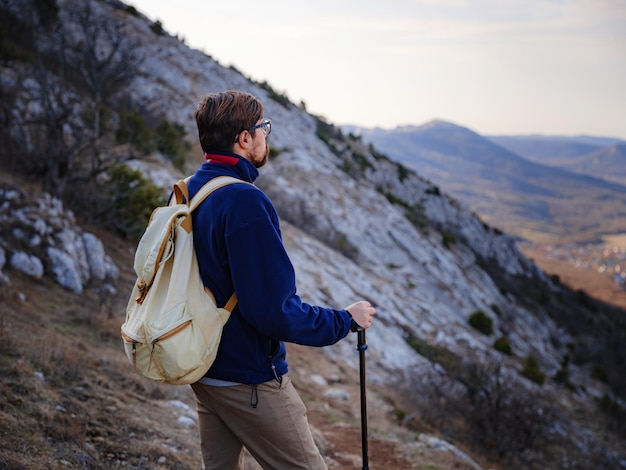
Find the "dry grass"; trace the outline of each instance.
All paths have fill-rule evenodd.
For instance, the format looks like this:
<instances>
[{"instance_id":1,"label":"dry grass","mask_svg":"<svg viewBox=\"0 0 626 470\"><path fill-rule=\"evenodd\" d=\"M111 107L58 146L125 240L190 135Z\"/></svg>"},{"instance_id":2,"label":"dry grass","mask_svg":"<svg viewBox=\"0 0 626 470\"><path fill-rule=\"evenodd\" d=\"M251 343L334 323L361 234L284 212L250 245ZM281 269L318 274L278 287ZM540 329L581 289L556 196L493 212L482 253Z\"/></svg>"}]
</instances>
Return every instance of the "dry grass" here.
<instances>
[{"instance_id":1,"label":"dry grass","mask_svg":"<svg viewBox=\"0 0 626 470\"><path fill-rule=\"evenodd\" d=\"M175 410L167 406L168 400L182 400L192 405L188 388L163 386L145 381L130 372L128 363L120 348L119 330L124 292L114 304L115 314L102 313L100 298L91 290L80 296L66 291L46 279L35 282L15 272L10 272L12 285L3 287L1 303L0 356L0 468L111 468L122 466L133 468L194 468L198 462L198 448L195 430L177 427Z\"/></svg>"}]
</instances>

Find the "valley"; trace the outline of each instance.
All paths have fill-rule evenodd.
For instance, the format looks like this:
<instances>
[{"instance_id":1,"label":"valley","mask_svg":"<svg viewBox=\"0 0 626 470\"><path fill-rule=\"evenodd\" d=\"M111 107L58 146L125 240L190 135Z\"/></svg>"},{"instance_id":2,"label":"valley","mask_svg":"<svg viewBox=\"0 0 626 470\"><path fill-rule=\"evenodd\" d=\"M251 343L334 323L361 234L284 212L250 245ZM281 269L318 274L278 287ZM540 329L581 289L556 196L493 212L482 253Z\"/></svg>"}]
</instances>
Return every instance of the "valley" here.
<instances>
[{"instance_id":1,"label":"valley","mask_svg":"<svg viewBox=\"0 0 626 470\"><path fill-rule=\"evenodd\" d=\"M561 282L575 290L583 290L593 297L606 302L626 309L626 239L622 237L610 237L603 243L559 246L522 243L518 245L519 249L539 267L550 276L558 276Z\"/></svg>"}]
</instances>

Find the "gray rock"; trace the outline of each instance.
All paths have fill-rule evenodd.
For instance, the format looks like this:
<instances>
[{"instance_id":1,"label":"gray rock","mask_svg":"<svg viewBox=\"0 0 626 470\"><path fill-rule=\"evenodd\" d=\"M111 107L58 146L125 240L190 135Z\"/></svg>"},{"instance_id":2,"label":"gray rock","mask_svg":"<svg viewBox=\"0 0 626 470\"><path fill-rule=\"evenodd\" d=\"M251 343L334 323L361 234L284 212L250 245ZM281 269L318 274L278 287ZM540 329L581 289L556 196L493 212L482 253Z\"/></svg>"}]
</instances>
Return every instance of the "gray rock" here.
<instances>
[{"instance_id":1,"label":"gray rock","mask_svg":"<svg viewBox=\"0 0 626 470\"><path fill-rule=\"evenodd\" d=\"M11 257L11 266L15 269L19 270L37 279L42 277L44 273L44 269L42 261L37 257L18 250Z\"/></svg>"},{"instance_id":2,"label":"gray rock","mask_svg":"<svg viewBox=\"0 0 626 470\"><path fill-rule=\"evenodd\" d=\"M100 239L99 239L94 235L90 233L84 233L82 236L82 240L84 244L84 249L91 279L100 280L104 280L107 276L107 259L104 247Z\"/></svg>"},{"instance_id":3,"label":"gray rock","mask_svg":"<svg viewBox=\"0 0 626 470\"><path fill-rule=\"evenodd\" d=\"M48 247L47 254L51 264L51 269L55 277L56 282L60 284L60 285L77 293L81 293L83 290L83 284L81 278L80 270L77 266L76 259L71 256L66 252L54 247Z\"/></svg>"}]
</instances>

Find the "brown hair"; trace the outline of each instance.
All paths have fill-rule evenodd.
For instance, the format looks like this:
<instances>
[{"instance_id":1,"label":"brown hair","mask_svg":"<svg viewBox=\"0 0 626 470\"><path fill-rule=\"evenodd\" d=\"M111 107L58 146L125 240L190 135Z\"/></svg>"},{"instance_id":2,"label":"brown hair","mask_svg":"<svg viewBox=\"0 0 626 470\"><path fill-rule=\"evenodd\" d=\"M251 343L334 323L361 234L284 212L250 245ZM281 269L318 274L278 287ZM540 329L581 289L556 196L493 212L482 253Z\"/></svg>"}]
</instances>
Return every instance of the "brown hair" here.
<instances>
[{"instance_id":1,"label":"brown hair","mask_svg":"<svg viewBox=\"0 0 626 470\"><path fill-rule=\"evenodd\" d=\"M264 110L261 101L251 94L235 90L222 91L224 92L211 93L205 96L198 105L195 112L195 117L197 124L200 144L204 152L217 151L231 151L237 134L254 126L258 120L263 117ZM253 135L255 131L251 131Z\"/></svg>"}]
</instances>

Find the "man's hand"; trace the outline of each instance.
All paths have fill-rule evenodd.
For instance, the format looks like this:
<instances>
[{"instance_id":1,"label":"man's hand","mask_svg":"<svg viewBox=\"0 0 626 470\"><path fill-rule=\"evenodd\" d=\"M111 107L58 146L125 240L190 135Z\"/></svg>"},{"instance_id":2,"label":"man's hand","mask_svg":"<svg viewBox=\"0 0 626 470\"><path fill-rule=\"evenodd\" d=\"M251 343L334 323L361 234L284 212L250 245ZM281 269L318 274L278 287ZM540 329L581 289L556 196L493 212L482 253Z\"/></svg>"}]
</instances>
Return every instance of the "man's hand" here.
<instances>
[{"instance_id":1,"label":"man's hand","mask_svg":"<svg viewBox=\"0 0 626 470\"><path fill-rule=\"evenodd\" d=\"M364 329L368 329L372 323L372 318L376 311L374 307L367 301L359 301L345 308L351 315L353 319L358 325Z\"/></svg>"}]
</instances>

